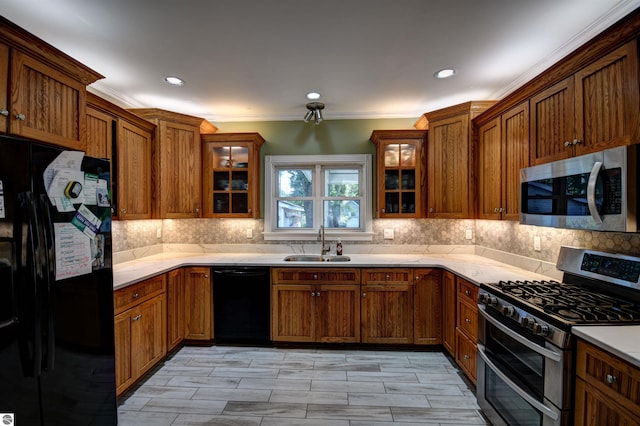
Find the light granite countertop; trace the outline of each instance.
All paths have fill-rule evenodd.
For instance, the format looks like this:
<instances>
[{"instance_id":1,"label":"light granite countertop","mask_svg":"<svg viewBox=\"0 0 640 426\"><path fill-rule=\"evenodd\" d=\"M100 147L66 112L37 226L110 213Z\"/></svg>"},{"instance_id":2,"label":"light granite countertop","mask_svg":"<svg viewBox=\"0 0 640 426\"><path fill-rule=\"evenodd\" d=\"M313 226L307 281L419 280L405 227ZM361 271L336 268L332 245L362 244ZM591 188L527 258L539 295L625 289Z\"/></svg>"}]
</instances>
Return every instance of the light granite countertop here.
<instances>
[{"instance_id":1,"label":"light granite countertop","mask_svg":"<svg viewBox=\"0 0 640 426\"><path fill-rule=\"evenodd\" d=\"M270 266L303 267L330 267L334 268L353 267L433 267L446 269L476 284L494 282L501 280L518 279L548 279L548 277L481 256L472 254L350 254L351 262L289 262L283 260L286 254L280 253L271 254L257 253L178 253L164 252L161 253L114 265L113 270L115 290L182 266Z\"/></svg>"},{"instance_id":2,"label":"light granite countertop","mask_svg":"<svg viewBox=\"0 0 640 426\"><path fill-rule=\"evenodd\" d=\"M637 367L640 368L640 325L618 326L577 326L572 328L572 333L576 336L581 338L623 359Z\"/></svg>"}]
</instances>

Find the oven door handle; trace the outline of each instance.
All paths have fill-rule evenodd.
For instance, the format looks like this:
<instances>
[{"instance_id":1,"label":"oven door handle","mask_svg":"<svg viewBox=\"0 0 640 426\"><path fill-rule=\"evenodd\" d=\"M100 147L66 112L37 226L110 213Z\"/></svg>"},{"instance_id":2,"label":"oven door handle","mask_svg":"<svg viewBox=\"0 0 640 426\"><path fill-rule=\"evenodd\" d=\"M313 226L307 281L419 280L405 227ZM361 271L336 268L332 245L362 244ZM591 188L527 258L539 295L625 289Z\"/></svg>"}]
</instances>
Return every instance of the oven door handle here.
<instances>
[{"instance_id":1,"label":"oven door handle","mask_svg":"<svg viewBox=\"0 0 640 426\"><path fill-rule=\"evenodd\" d=\"M598 161L594 163L593 167L588 180L587 187L587 203L589 211L593 219L596 224L602 224L603 221L599 213L597 208L595 195L597 179L601 170L603 163Z\"/></svg>"},{"instance_id":2,"label":"oven door handle","mask_svg":"<svg viewBox=\"0 0 640 426\"><path fill-rule=\"evenodd\" d=\"M510 379L489 359L485 352L485 346L479 343L477 344L478 354L489 368L515 392L528 403L544 415L550 418L555 422L559 419L560 416L558 411L538 401L517 385Z\"/></svg>"},{"instance_id":3,"label":"oven door handle","mask_svg":"<svg viewBox=\"0 0 640 426\"><path fill-rule=\"evenodd\" d=\"M532 342L526 338L515 332L488 314L484 306L479 304L479 312L485 320L489 322L501 331L520 343L539 354L556 362L560 362L562 358L561 354L543 347Z\"/></svg>"}]
</instances>

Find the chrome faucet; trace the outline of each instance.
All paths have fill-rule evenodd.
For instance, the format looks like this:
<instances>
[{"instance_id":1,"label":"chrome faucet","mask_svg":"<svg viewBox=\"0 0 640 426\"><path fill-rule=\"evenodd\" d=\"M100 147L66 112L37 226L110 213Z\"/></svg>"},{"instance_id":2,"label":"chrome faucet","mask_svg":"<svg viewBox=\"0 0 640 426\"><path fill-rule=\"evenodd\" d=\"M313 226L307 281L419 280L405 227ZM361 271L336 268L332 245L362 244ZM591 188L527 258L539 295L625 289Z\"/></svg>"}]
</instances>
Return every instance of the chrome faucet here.
<instances>
[{"instance_id":1,"label":"chrome faucet","mask_svg":"<svg viewBox=\"0 0 640 426\"><path fill-rule=\"evenodd\" d=\"M320 227L318 235L318 241L321 241L321 255L325 256L323 255L329 254L330 250L330 246L326 245L325 242L325 232L324 225L320 225Z\"/></svg>"}]
</instances>

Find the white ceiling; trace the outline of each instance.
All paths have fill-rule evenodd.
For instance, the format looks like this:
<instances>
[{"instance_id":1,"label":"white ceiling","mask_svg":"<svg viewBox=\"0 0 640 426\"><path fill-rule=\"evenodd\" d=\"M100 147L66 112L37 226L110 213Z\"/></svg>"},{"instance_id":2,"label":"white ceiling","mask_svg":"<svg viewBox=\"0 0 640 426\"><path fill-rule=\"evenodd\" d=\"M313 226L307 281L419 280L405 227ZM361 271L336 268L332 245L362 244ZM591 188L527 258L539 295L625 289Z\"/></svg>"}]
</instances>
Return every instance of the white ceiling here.
<instances>
[{"instance_id":1,"label":"white ceiling","mask_svg":"<svg viewBox=\"0 0 640 426\"><path fill-rule=\"evenodd\" d=\"M317 2L294 0L0 0L0 14L107 77L91 86L92 91L102 93L126 107L156 107L204 117L214 122L264 120L300 120L305 113L306 92L319 91L325 104L324 119L353 118L394 118L417 117L425 112L470 100L501 98L640 5L640 0L321 0ZM443 67L455 67L458 73L451 79L437 81L432 74ZM172 87L162 81L166 75L177 75L187 81L183 87Z\"/></svg>"}]
</instances>

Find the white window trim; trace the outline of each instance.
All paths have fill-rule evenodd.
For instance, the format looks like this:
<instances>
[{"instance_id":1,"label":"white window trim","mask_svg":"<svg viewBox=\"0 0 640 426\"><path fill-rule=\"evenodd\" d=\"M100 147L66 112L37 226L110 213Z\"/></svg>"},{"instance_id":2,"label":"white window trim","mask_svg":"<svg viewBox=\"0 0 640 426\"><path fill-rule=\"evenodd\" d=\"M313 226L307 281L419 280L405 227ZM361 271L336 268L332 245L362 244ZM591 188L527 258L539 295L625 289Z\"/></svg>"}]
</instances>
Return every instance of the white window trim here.
<instances>
[{"instance_id":1,"label":"white window trim","mask_svg":"<svg viewBox=\"0 0 640 426\"><path fill-rule=\"evenodd\" d=\"M372 154L346 154L344 155L287 155L265 156L264 201L265 206L264 229L264 240L292 240L317 241L319 226L313 229L278 229L276 223L277 217L275 200L277 188L275 173L278 167L298 166L302 167L319 165L335 167L357 165L362 167L362 201L363 205L361 219L363 223L362 229L339 229L326 228L325 239L340 239L344 241L373 241L372 208Z\"/></svg>"}]
</instances>

